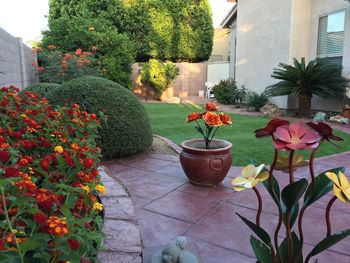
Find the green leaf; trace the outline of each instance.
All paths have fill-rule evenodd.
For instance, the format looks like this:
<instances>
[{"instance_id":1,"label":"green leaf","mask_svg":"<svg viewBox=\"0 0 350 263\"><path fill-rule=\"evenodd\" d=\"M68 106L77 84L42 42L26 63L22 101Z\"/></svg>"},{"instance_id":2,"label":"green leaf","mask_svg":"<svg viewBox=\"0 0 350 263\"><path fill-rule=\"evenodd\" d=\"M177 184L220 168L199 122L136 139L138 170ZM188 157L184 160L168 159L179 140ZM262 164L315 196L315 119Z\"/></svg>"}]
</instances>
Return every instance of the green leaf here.
<instances>
[{"instance_id":1,"label":"green leaf","mask_svg":"<svg viewBox=\"0 0 350 263\"><path fill-rule=\"evenodd\" d=\"M0 262L3 263L20 263L21 261L20 257L18 253L10 252L6 252L2 251L0 255Z\"/></svg>"},{"instance_id":2,"label":"green leaf","mask_svg":"<svg viewBox=\"0 0 350 263\"><path fill-rule=\"evenodd\" d=\"M291 208L290 212L291 216L290 217L290 227L292 228L295 223L297 220L299 212L299 203L297 203ZM283 217L283 222L286 227L286 214L283 213L282 215Z\"/></svg>"},{"instance_id":3,"label":"green leaf","mask_svg":"<svg viewBox=\"0 0 350 263\"><path fill-rule=\"evenodd\" d=\"M265 244L261 241L257 239L253 236L251 236L250 239L250 241L252 248L259 263L271 263L272 261L272 254L270 248Z\"/></svg>"},{"instance_id":4,"label":"green leaf","mask_svg":"<svg viewBox=\"0 0 350 263\"><path fill-rule=\"evenodd\" d=\"M285 206L284 213L289 213L290 211L295 205L299 200L304 193L308 185L308 181L306 179L302 179L300 180L295 182L288 185L283 189L281 194L282 200Z\"/></svg>"},{"instance_id":5,"label":"green leaf","mask_svg":"<svg viewBox=\"0 0 350 263\"><path fill-rule=\"evenodd\" d=\"M299 254L301 250L301 246L300 241L297 236L295 232L293 230L292 235L292 239L293 247L291 259L292 259L291 262L295 262L295 258L299 255L299 260L296 262L300 263L303 263L303 257L301 253L300 257ZM287 253L288 247L287 238L285 238L281 244L279 248L279 252L282 258L282 262L280 262L278 256L277 259L277 263L284 263L284 261L283 260L287 258Z\"/></svg>"},{"instance_id":6,"label":"green leaf","mask_svg":"<svg viewBox=\"0 0 350 263\"><path fill-rule=\"evenodd\" d=\"M265 230L258 226L254 223L246 218L242 216L238 213L236 213L245 224L261 239L265 244L269 246L271 243L271 239L269 235Z\"/></svg>"},{"instance_id":7,"label":"green leaf","mask_svg":"<svg viewBox=\"0 0 350 263\"><path fill-rule=\"evenodd\" d=\"M272 188L270 187L269 180L265 180L263 183L264 186L270 194L276 204L280 207L280 190L278 182L272 174Z\"/></svg>"},{"instance_id":8,"label":"green leaf","mask_svg":"<svg viewBox=\"0 0 350 263\"><path fill-rule=\"evenodd\" d=\"M341 232L336 233L330 236L325 238L316 245L306 258L306 261L312 257L320 253L334 245L345 238L350 235L350 229L348 229Z\"/></svg>"},{"instance_id":9,"label":"green leaf","mask_svg":"<svg viewBox=\"0 0 350 263\"><path fill-rule=\"evenodd\" d=\"M39 247L41 247L41 244L38 242L32 239L28 239L28 240L21 244L19 244L20 247L22 252L25 254L27 252L31 250L33 250Z\"/></svg>"},{"instance_id":10,"label":"green leaf","mask_svg":"<svg viewBox=\"0 0 350 263\"><path fill-rule=\"evenodd\" d=\"M331 191L333 186L333 182L327 178L326 173L328 172L332 172L337 174L341 171L342 172L346 171L344 167L340 167L338 168L329 170L322 173L315 178L315 181L314 190L312 185L311 182L307 189L304 198L304 207L308 207L309 206L320 199L321 198L326 195Z\"/></svg>"}]
</instances>

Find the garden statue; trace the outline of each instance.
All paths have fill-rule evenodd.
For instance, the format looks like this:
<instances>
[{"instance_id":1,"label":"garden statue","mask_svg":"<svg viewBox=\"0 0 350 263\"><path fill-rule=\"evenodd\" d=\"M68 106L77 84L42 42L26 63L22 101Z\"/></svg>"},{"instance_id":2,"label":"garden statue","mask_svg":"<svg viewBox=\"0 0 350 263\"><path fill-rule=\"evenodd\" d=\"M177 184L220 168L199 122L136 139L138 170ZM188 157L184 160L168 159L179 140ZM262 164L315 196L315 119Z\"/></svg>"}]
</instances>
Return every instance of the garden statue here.
<instances>
[{"instance_id":1,"label":"garden statue","mask_svg":"<svg viewBox=\"0 0 350 263\"><path fill-rule=\"evenodd\" d=\"M152 263L198 263L197 259L196 258L193 254L185 250L185 247L187 243L187 241L186 237L180 236L179 236L167 244L165 248L161 251L156 252L152 257L151 262Z\"/></svg>"}]
</instances>

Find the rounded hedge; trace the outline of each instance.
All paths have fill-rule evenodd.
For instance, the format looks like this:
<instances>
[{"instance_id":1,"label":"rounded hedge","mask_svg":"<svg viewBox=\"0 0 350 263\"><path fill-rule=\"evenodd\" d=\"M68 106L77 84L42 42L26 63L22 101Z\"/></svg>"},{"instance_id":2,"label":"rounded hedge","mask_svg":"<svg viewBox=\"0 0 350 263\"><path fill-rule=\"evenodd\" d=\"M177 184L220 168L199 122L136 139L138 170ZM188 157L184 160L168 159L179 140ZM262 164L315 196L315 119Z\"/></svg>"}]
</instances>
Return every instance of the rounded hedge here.
<instances>
[{"instance_id":1,"label":"rounded hedge","mask_svg":"<svg viewBox=\"0 0 350 263\"><path fill-rule=\"evenodd\" d=\"M99 145L102 149L102 153L105 158L122 157L132 155L143 151L149 147L152 143L152 133L148 116L143 106L131 91L116 83L100 77L85 76L80 78L74 79L63 84L61 89L58 89L49 94L48 99L52 105L70 105L76 103L80 104L83 109L91 113L97 113L100 111L104 112L108 117L107 121L103 123L99 134L101 138Z\"/></svg>"},{"instance_id":2,"label":"rounded hedge","mask_svg":"<svg viewBox=\"0 0 350 263\"><path fill-rule=\"evenodd\" d=\"M53 91L62 87L62 85L61 84L53 83L46 83L42 82L44 83L39 83L29 86L24 89L24 91L27 91L35 93L41 97L47 97L49 93Z\"/></svg>"}]
</instances>

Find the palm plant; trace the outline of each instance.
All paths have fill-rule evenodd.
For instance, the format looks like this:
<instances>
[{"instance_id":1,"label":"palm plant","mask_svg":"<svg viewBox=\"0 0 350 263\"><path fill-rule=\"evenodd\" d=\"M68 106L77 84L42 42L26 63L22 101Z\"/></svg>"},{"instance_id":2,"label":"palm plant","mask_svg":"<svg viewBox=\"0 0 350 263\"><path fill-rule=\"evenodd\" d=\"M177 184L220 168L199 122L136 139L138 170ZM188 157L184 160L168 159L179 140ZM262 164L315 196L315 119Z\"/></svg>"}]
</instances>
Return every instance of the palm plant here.
<instances>
[{"instance_id":1,"label":"palm plant","mask_svg":"<svg viewBox=\"0 0 350 263\"><path fill-rule=\"evenodd\" d=\"M273 85L268 86L265 90L264 94L269 97L276 96L288 95L293 93L297 95L299 102L298 109L299 117L309 117L310 113L312 96L315 95L325 98L343 98L347 85L349 81L341 76L342 66L330 63L323 59L316 59L309 62L306 67L305 62L305 58L301 58L300 62L294 57L294 65L290 65L282 63L278 64L279 68L275 68L271 77L280 81Z\"/></svg>"}]
</instances>

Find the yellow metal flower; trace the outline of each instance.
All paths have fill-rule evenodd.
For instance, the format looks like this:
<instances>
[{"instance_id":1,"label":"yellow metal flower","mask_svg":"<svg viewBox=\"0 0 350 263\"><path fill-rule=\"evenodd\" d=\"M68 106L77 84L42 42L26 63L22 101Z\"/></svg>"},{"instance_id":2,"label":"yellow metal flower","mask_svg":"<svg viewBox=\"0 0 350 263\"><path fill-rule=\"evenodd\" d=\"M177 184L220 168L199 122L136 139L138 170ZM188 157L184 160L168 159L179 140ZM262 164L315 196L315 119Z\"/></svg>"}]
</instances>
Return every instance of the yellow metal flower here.
<instances>
[{"instance_id":1,"label":"yellow metal flower","mask_svg":"<svg viewBox=\"0 0 350 263\"><path fill-rule=\"evenodd\" d=\"M336 197L342 201L345 202L350 202L350 185L348 180L344 173L340 172L339 173L338 175L332 172L327 172L326 175L334 184L333 185L333 189Z\"/></svg>"},{"instance_id":2,"label":"yellow metal flower","mask_svg":"<svg viewBox=\"0 0 350 263\"><path fill-rule=\"evenodd\" d=\"M103 204L99 203L100 202L95 202L93 205L93 209L96 210L102 211L103 209Z\"/></svg>"},{"instance_id":3,"label":"yellow metal flower","mask_svg":"<svg viewBox=\"0 0 350 263\"><path fill-rule=\"evenodd\" d=\"M277 161L275 169L278 170L287 171L288 173L289 163L289 156L285 155L279 155ZM303 155L294 155L293 160L293 169L295 169L298 167L307 165L307 162L303 160Z\"/></svg>"},{"instance_id":4,"label":"yellow metal flower","mask_svg":"<svg viewBox=\"0 0 350 263\"><path fill-rule=\"evenodd\" d=\"M56 146L54 149L54 151L59 153L63 153L64 150L62 146Z\"/></svg>"},{"instance_id":5,"label":"yellow metal flower","mask_svg":"<svg viewBox=\"0 0 350 263\"><path fill-rule=\"evenodd\" d=\"M254 187L259 183L264 181L269 178L269 173L266 171L262 171L264 167L264 164L262 164L257 167L253 166L255 165L250 164L242 169L241 175L237 176L236 178L232 180L232 183L234 190L239 191L245 190L246 189L250 189Z\"/></svg>"},{"instance_id":6,"label":"yellow metal flower","mask_svg":"<svg viewBox=\"0 0 350 263\"><path fill-rule=\"evenodd\" d=\"M95 188L99 193L103 194L106 194L106 190L104 186L100 184L99 184L98 185L97 184Z\"/></svg>"}]
</instances>

